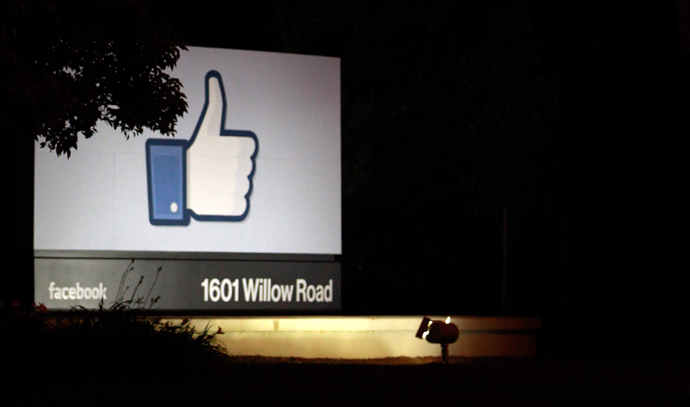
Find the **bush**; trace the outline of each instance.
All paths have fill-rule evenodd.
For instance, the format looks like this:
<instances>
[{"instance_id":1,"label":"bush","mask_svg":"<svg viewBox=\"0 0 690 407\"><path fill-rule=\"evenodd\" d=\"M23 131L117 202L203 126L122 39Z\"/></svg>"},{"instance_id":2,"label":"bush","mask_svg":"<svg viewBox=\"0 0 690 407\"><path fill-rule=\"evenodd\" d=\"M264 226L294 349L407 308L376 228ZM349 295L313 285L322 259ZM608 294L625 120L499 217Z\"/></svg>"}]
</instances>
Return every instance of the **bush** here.
<instances>
[{"instance_id":1,"label":"bush","mask_svg":"<svg viewBox=\"0 0 690 407\"><path fill-rule=\"evenodd\" d=\"M156 300L135 296L141 280L129 299L123 300L126 289L121 288L113 305L106 308L102 302L97 309L75 308L61 316L50 315L42 304L22 312L18 307L4 307L0 318L0 363L5 379L2 383L4 398L10 405L45 405L52 403L75 405L211 405L217 398L208 396L214 394L224 399L225 389L223 375L227 357L216 338L220 332L211 333L209 325L201 333L193 328L188 318L177 324L165 322L149 313Z\"/></svg>"}]
</instances>

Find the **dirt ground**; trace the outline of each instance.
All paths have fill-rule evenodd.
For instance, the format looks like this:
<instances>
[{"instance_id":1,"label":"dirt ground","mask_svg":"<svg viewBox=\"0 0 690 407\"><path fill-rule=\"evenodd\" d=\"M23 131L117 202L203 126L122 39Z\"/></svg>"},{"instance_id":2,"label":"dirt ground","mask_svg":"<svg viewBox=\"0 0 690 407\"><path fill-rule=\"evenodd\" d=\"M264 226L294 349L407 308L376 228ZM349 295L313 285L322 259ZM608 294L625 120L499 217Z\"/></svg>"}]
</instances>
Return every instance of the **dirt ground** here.
<instances>
[{"instance_id":1,"label":"dirt ground","mask_svg":"<svg viewBox=\"0 0 690 407\"><path fill-rule=\"evenodd\" d=\"M432 358L330 359L277 358L259 356L227 356L185 331L152 330L148 324L118 317L97 330L87 323L71 325L57 330L45 329L41 321L9 319L0 326L0 406L34 406L57 405L82 406L221 406L230 405L263 406L531 406L690 406L690 357L668 353L662 356L644 357L637 353L623 354L619 348L594 355L581 350L578 355L565 351L542 353L533 358L481 358L451 357L449 364L441 363L440 355Z\"/></svg>"},{"instance_id":2,"label":"dirt ground","mask_svg":"<svg viewBox=\"0 0 690 407\"><path fill-rule=\"evenodd\" d=\"M575 357L501 358L472 358L452 357L449 364L440 363L440 358L393 358L364 360L280 358L258 356L222 358L211 364L188 363L179 355L152 358L153 363L142 364L140 355L128 346L121 355L131 355L121 365L106 356L114 350L108 346L105 352L89 353L86 359L63 358L42 362L43 358L28 358L25 364L15 366L12 381L0 381L1 406L42 406L51 404L78 406L228 406L232 405L257 406L585 406L690 406L690 364L689 360L626 358L611 359Z\"/></svg>"},{"instance_id":3,"label":"dirt ground","mask_svg":"<svg viewBox=\"0 0 690 407\"><path fill-rule=\"evenodd\" d=\"M334 364L376 365L418 365L441 362L441 357L395 357L367 359L340 359L318 358L277 357L251 356L230 356L230 360L234 363L293 363ZM449 357L449 364L454 364L471 362L473 358L459 357Z\"/></svg>"},{"instance_id":4,"label":"dirt ground","mask_svg":"<svg viewBox=\"0 0 690 407\"><path fill-rule=\"evenodd\" d=\"M395 358L360 360L274 358L256 357L231 357L227 372L232 387L225 396L229 401L265 405L306 406L416 406L427 405L505 406L690 406L690 364L684 361L636 360L539 359L529 358L451 358L450 364L440 363L440 358Z\"/></svg>"}]
</instances>

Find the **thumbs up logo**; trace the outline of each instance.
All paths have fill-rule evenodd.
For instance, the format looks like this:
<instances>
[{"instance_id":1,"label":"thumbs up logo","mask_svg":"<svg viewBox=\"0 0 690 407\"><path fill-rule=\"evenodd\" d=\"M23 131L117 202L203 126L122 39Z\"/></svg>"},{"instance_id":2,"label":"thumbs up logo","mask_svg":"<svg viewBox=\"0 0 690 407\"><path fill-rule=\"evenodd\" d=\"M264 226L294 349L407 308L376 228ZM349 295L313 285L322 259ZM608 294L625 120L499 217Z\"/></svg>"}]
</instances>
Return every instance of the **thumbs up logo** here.
<instances>
[{"instance_id":1,"label":"thumbs up logo","mask_svg":"<svg viewBox=\"0 0 690 407\"><path fill-rule=\"evenodd\" d=\"M253 132L245 130L225 130L226 106L226 97L220 74L211 70L205 77L205 104L191 140L159 139L148 139L146 144L149 220L152 225L189 225L190 217L200 221L240 221L246 218L250 205L249 199L252 191L252 180L255 169L255 159L258 152L258 139Z\"/></svg>"}]
</instances>

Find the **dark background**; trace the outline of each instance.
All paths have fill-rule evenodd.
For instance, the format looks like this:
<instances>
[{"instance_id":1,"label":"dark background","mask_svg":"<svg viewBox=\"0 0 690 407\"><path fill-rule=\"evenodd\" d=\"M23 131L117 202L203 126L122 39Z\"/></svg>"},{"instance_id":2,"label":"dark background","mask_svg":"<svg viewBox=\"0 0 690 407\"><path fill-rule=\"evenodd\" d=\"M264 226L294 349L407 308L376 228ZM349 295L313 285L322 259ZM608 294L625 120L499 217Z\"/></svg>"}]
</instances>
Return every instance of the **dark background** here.
<instances>
[{"instance_id":1,"label":"dark background","mask_svg":"<svg viewBox=\"0 0 690 407\"><path fill-rule=\"evenodd\" d=\"M688 255L687 162L690 102L690 13L687 1L659 1L642 8L623 1L598 2L498 1L472 2L401 2L261 1L250 4L174 1L160 3L156 11L162 13L189 45L333 56L341 58L342 85L343 237L343 315L384 314L529 315L543 317L545 345L556 347L645 350L683 349L690 326L690 298L687 294ZM32 161L17 152L30 151L29 141L6 138L7 228L12 242L7 248L2 297L25 299L32 295Z\"/></svg>"}]
</instances>

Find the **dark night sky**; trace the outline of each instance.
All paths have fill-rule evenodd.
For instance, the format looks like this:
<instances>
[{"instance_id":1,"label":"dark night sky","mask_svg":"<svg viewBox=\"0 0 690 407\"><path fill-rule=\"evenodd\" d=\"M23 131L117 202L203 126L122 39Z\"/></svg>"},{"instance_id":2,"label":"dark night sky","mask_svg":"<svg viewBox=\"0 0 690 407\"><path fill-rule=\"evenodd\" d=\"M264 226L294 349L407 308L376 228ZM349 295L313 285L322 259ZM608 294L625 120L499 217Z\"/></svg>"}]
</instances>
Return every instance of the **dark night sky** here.
<instances>
[{"instance_id":1,"label":"dark night sky","mask_svg":"<svg viewBox=\"0 0 690 407\"><path fill-rule=\"evenodd\" d=\"M537 1L441 2L292 2L270 1L234 3L163 1L162 12L189 45L333 56L341 57L342 76L343 232L343 311L347 314L497 314L507 311L501 307L503 209L508 208L511 313L543 316L545 327L572 337L583 326L603 328L614 338L636 329L642 319L645 328L678 332L689 323L690 298L685 295L688 215L681 199L688 191L687 152L690 50L678 47L678 14L676 1L652 2L644 9L623 1L582 3Z\"/></svg>"},{"instance_id":2,"label":"dark night sky","mask_svg":"<svg viewBox=\"0 0 690 407\"><path fill-rule=\"evenodd\" d=\"M687 190L687 148L688 54L678 47L676 2L654 2L642 9L625 2L588 3L538 2L437 2L432 4L349 2L345 4L316 2L289 6L269 1L257 6L229 6L209 13L189 4L180 6L184 20L179 26L192 45L338 56L342 59L343 131L344 312L349 313L430 313L501 314L502 209L508 202L512 313L538 315L564 331L589 323L618 332L632 329L639 317L666 329L690 309L684 294L687 214L678 198ZM419 143L420 137L436 146L427 152Z\"/></svg>"}]
</instances>

